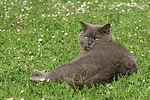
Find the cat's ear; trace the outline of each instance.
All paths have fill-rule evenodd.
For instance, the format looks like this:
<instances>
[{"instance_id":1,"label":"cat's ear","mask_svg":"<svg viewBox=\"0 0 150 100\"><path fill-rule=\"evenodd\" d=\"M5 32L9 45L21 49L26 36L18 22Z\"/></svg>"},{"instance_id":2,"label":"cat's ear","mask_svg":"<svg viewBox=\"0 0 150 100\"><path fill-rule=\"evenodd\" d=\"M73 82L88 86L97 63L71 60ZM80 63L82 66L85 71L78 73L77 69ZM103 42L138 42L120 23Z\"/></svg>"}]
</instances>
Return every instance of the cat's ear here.
<instances>
[{"instance_id":1,"label":"cat's ear","mask_svg":"<svg viewBox=\"0 0 150 100\"><path fill-rule=\"evenodd\" d=\"M83 31L86 31L88 28L88 24L84 23L85 22L80 21Z\"/></svg>"},{"instance_id":2,"label":"cat's ear","mask_svg":"<svg viewBox=\"0 0 150 100\"><path fill-rule=\"evenodd\" d=\"M108 23L109 24L105 24L102 28L103 33L109 34L110 32L110 26L112 26Z\"/></svg>"}]
</instances>

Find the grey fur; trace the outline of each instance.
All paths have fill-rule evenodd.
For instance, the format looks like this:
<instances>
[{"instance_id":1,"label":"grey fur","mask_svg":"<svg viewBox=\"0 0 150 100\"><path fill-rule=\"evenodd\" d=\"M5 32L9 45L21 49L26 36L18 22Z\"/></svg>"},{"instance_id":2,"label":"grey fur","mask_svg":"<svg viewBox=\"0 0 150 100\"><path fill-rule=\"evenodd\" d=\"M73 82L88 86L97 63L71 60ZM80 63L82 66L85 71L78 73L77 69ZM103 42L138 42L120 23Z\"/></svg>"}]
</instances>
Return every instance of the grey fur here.
<instances>
[{"instance_id":1,"label":"grey fur","mask_svg":"<svg viewBox=\"0 0 150 100\"><path fill-rule=\"evenodd\" d=\"M90 87L92 82L95 86L97 83L108 82L112 82L114 77L118 78L116 76L121 75L132 74L133 72L137 72L137 65L135 60L131 54L121 45L115 42L110 32L110 24L102 25L93 25L81 22L80 22L83 29L83 30L79 35L79 44L83 49L81 55L74 60L68 63L62 65L58 67L50 72L46 73L44 73L35 69L32 71L30 80L37 82L40 82L42 77L43 78L48 81L55 82L56 82L61 79L62 80L66 82L70 87L74 88L74 86L79 87L77 88L82 89L85 84L89 87Z\"/></svg>"}]
</instances>

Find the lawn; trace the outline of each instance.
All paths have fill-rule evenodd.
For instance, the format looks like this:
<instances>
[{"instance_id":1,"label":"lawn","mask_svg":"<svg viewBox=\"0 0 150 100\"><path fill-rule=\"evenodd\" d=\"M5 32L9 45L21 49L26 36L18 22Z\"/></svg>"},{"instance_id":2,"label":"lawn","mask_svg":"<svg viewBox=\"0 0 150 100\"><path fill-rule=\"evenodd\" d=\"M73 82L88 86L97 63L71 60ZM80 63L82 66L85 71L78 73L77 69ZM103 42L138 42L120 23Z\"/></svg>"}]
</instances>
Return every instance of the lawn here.
<instances>
[{"instance_id":1,"label":"lawn","mask_svg":"<svg viewBox=\"0 0 150 100\"><path fill-rule=\"evenodd\" d=\"M78 1L74 0L70 1L64 0L0 0L0 100L55 100L59 99L74 100L139 100L146 100L150 99L150 29L149 31L150 23L150 2L147 0L103 0L84 0ZM87 23L102 25L106 23L111 23L111 32L116 41L124 46L135 58L137 62L138 66L138 70L137 74L134 74L125 78L121 78L117 81L110 84L101 85L101 84L96 87L93 87L89 89L85 86L82 90L75 90L71 88L64 82L61 84L46 82L45 81L37 84L29 80L31 73L32 69L44 70L42 71L48 72L63 64L68 62L72 60L77 57L81 53L82 49L78 44L78 35L81 31L80 21Z\"/></svg>"}]
</instances>

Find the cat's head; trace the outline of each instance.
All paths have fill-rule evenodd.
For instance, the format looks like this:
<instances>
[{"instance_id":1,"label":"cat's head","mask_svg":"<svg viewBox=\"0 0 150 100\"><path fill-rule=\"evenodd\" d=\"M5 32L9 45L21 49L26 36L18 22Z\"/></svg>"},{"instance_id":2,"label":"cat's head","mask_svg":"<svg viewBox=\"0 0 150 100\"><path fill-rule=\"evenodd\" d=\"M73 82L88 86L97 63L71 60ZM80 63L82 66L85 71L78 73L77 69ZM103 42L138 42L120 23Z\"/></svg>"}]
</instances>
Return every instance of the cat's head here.
<instances>
[{"instance_id":1,"label":"cat's head","mask_svg":"<svg viewBox=\"0 0 150 100\"><path fill-rule=\"evenodd\" d=\"M110 42L114 41L114 40L110 32L110 24L100 25L94 25L82 22L81 20L80 22L83 30L82 31L79 35L78 40L80 46L85 50L90 50L97 44L101 43Z\"/></svg>"}]
</instances>

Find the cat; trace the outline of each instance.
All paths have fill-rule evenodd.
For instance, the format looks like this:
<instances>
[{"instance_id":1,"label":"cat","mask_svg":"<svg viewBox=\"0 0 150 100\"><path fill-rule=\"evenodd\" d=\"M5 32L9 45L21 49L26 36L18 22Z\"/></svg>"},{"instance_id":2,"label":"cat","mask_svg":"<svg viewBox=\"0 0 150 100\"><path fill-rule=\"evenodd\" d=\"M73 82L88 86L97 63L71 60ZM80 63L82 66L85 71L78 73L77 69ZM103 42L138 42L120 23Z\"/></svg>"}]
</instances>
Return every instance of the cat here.
<instances>
[{"instance_id":1,"label":"cat","mask_svg":"<svg viewBox=\"0 0 150 100\"><path fill-rule=\"evenodd\" d=\"M132 73L137 72L137 66L136 62L134 58L123 46L116 42L115 41L111 34L110 29L110 24L100 25L94 25L86 23L80 21L82 28L82 32L79 34L78 39L79 45L81 46L83 50L81 54L74 60L68 63L62 65L51 71L52 72L45 73L36 69L35 69L31 72L31 76L30 80L34 81L35 82L39 82L43 80L54 82L57 82L61 80L66 82L70 87L75 88L81 89L86 85L90 88L93 83L95 86L100 83L112 82L115 77L116 79L120 75L122 76L134 74Z\"/></svg>"}]
</instances>

